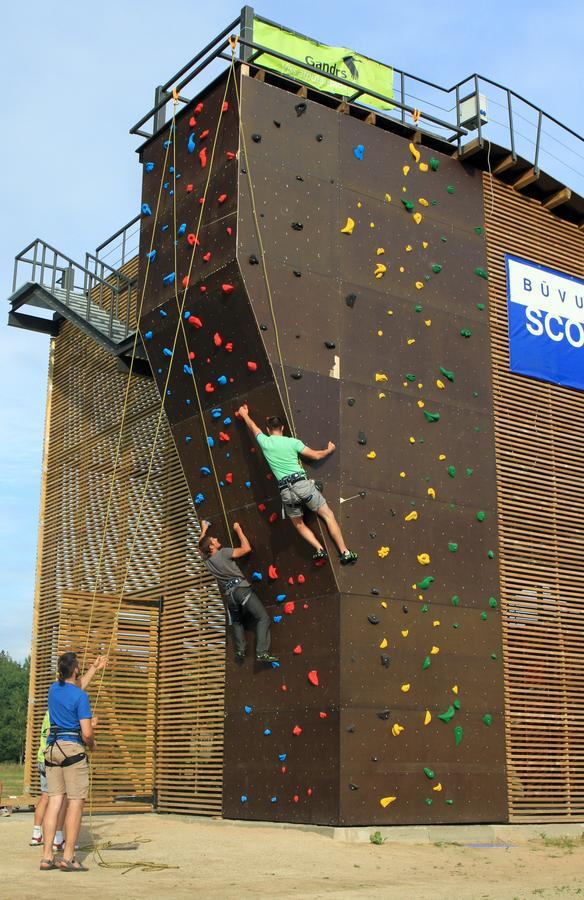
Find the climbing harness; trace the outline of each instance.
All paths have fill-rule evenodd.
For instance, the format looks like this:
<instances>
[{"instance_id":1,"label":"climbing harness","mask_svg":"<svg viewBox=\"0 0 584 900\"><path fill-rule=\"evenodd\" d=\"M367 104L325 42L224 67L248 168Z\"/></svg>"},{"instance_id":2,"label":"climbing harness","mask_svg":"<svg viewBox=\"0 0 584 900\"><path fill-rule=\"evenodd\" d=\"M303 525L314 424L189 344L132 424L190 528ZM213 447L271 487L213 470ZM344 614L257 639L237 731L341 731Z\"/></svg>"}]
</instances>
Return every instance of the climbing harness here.
<instances>
[{"instance_id":1,"label":"climbing harness","mask_svg":"<svg viewBox=\"0 0 584 900\"><path fill-rule=\"evenodd\" d=\"M286 476L278 481L278 487L280 491L300 481L307 480L306 474L299 472Z\"/></svg>"},{"instance_id":2,"label":"climbing harness","mask_svg":"<svg viewBox=\"0 0 584 900\"><path fill-rule=\"evenodd\" d=\"M80 727L76 729L55 725L51 725L47 739L47 745L45 751L45 766L63 768L70 766L87 758L87 755L85 751L69 756L66 755L58 740L69 740L73 742L83 744L82 735ZM58 762L53 761L53 753L56 746L63 756L62 760ZM47 756L50 752L50 758Z\"/></svg>"}]
</instances>

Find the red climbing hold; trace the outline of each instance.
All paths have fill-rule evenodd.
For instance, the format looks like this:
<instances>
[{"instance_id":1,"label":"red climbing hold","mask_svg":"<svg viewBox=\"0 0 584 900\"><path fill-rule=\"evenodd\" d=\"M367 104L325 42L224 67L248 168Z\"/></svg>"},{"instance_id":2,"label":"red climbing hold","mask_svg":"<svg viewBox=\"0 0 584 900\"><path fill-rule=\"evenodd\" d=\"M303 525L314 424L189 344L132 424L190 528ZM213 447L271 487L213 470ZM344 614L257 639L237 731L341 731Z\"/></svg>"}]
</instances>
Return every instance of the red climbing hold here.
<instances>
[{"instance_id":1,"label":"red climbing hold","mask_svg":"<svg viewBox=\"0 0 584 900\"><path fill-rule=\"evenodd\" d=\"M214 335L214 343L216 347L220 347L222 344L222 338L221 336L217 331Z\"/></svg>"},{"instance_id":2,"label":"red climbing hold","mask_svg":"<svg viewBox=\"0 0 584 900\"><path fill-rule=\"evenodd\" d=\"M260 512L264 512L266 509L266 504L262 503L259 503L258 505L258 509Z\"/></svg>"},{"instance_id":3,"label":"red climbing hold","mask_svg":"<svg viewBox=\"0 0 584 900\"><path fill-rule=\"evenodd\" d=\"M228 101L223 101L221 112L225 112L229 109L229 105Z\"/></svg>"},{"instance_id":4,"label":"red climbing hold","mask_svg":"<svg viewBox=\"0 0 584 900\"><path fill-rule=\"evenodd\" d=\"M295 736L298 736L302 734L302 729L300 726L296 725L295 725L292 731Z\"/></svg>"},{"instance_id":5,"label":"red climbing hold","mask_svg":"<svg viewBox=\"0 0 584 900\"><path fill-rule=\"evenodd\" d=\"M312 685L317 686L319 686L319 681L318 674L317 670L312 670L308 672L308 679Z\"/></svg>"},{"instance_id":6,"label":"red climbing hold","mask_svg":"<svg viewBox=\"0 0 584 900\"><path fill-rule=\"evenodd\" d=\"M295 605L294 601L287 601L284 605L283 609L285 614L291 615L294 611L295 607Z\"/></svg>"},{"instance_id":7,"label":"red climbing hold","mask_svg":"<svg viewBox=\"0 0 584 900\"><path fill-rule=\"evenodd\" d=\"M227 226L226 229L227 234L230 236L231 236L232 232L232 228L231 226Z\"/></svg>"},{"instance_id":8,"label":"red climbing hold","mask_svg":"<svg viewBox=\"0 0 584 900\"><path fill-rule=\"evenodd\" d=\"M298 655L302 654L302 647L299 643L293 650L294 655Z\"/></svg>"},{"instance_id":9,"label":"red climbing hold","mask_svg":"<svg viewBox=\"0 0 584 900\"><path fill-rule=\"evenodd\" d=\"M198 202L200 205L204 205L205 201L205 199L204 197L200 197L198 198Z\"/></svg>"},{"instance_id":10,"label":"red climbing hold","mask_svg":"<svg viewBox=\"0 0 584 900\"><path fill-rule=\"evenodd\" d=\"M299 584L304 584L306 579L305 580L305 576L303 574L299 574L297 579Z\"/></svg>"},{"instance_id":11,"label":"red climbing hold","mask_svg":"<svg viewBox=\"0 0 584 900\"><path fill-rule=\"evenodd\" d=\"M200 318L196 316L192 315L190 315L188 320L190 324L199 329L203 327L203 324Z\"/></svg>"},{"instance_id":12,"label":"red climbing hold","mask_svg":"<svg viewBox=\"0 0 584 900\"><path fill-rule=\"evenodd\" d=\"M306 610L310 609L309 608L309 604L305 602L303 605L303 609Z\"/></svg>"},{"instance_id":13,"label":"red climbing hold","mask_svg":"<svg viewBox=\"0 0 584 900\"><path fill-rule=\"evenodd\" d=\"M232 484L233 482L233 473L229 472L230 473L227 473L225 477L225 481L229 484Z\"/></svg>"},{"instance_id":14,"label":"red climbing hold","mask_svg":"<svg viewBox=\"0 0 584 900\"><path fill-rule=\"evenodd\" d=\"M236 153L232 151L226 151L226 155L228 160L231 160L235 158L236 157Z\"/></svg>"},{"instance_id":15,"label":"red climbing hold","mask_svg":"<svg viewBox=\"0 0 584 900\"><path fill-rule=\"evenodd\" d=\"M191 246L195 245L196 246L200 246L200 242L199 240L194 233L188 233L187 236L187 241Z\"/></svg>"},{"instance_id":16,"label":"red climbing hold","mask_svg":"<svg viewBox=\"0 0 584 900\"><path fill-rule=\"evenodd\" d=\"M206 285L201 285L200 287L200 291L201 293L205 293L207 290L207 289Z\"/></svg>"},{"instance_id":17,"label":"red climbing hold","mask_svg":"<svg viewBox=\"0 0 584 900\"><path fill-rule=\"evenodd\" d=\"M231 294L234 290L234 286L231 284L222 284L222 290L224 294Z\"/></svg>"},{"instance_id":18,"label":"red climbing hold","mask_svg":"<svg viewBox=\"0 0 584 900\"><path fill-rule=\"evenodd\" d=\"M218 202L219 204L223 204L226 200L227 198L227 194L223 193L224 194L220 194L218 198Z\"/></svg>"},{"instance_id":19,"label":"red climbing hold","mask_svg":"<svg viewBox=\"0 0 584 900\"><path fill-rule=\"evenodd\" d=\"M207 383L205 386L205 391L208 393L213 393L215 390L215 388L212 383Z\"/></svg>"},{"instance_id":20,"label":"red climbing hold","mask_svg":"<svg viewBox=\"0 0 584 900\"><path fill-rule=\"evenodd\" d=\"M322 711L320 712L319 713L319 717L322 719L324 719L328 717L328 713Z\"/></svg>"},{"instance_id":21,"label":"red climbing hold","mask_svg":"<svg viewBox=\"0 0 584 900\"><path fill-rule=\"evenodd\" d=\"M299 801L299 797L298 795L294 795L293 797L293 801L296 803L300 802Z\"/></svg>"},{"instance_id":22,"label":"red climbing hold","mask_svg":"<svg viewBox=\"0 0 584 900\"><path fill-rule=\"evenodd\" d=\"M282 766L281 768L281 772L282 774L286 774L287 769L286 766Z\"/></svg>"},{"instance_id":23,"label":"red climbing hold","mask_svg":"<svg viewBox=\"0 0 584 900\"><path fill-rule=\"evenodd\" d=\"M196 124L196 118L193 116L191 116L189 120L189 125L190 127L194 127Z\"/></svg>"},{"instance_id":24,"label":"red climbing hold","mask_svg":"<svg viewBox=\"0 0 584 900\"><path fill-rule=\"evenodd\" d=\"M287 691L288 689L287 685L286 684L282 684L281 689L283 691Z\"/></svg>"},{"instance_id":25,"label":"red climbing hold","mask_svg":"<svg viewBox=\"0 0 584 900\"><path fill-rule=\"evenodd\" d=\"M191 183L187 184L186 191L189 193L193 191L193 184L189 184Z\"/></svg>"},{"instance_id":26,"label":"red climbing hold","mask_svg":"<svg viewBox=\"0 0 584 900\"><path fill-rule=\"evenodd\" d=\"M307 795L310 796L311 796L313 792L312 788L308 788L307 791Z\"/></svg>"},{"instance_id":27,"label":"red climbing hold","mask_svg":"<svg viewBox=\"0 0 584 900\"><path fill-rule=\"evenodd\" d=\"M273 524L277 521L278 517L277 513L273 512L275 513L270 514L269 518L269 522L272 524Z\"/></svg>"},{"instance_id":28,"label":"red climbing hold","mask_svg":"<svg viewBox=\"0 0 584 900\"><path fill-rule=\"evenodd\" d=\"M207 164L207 154L206 149L207 148L203 147L198 154L201 167L205 168Z\"/></svg>"},{"instance_id":29,"label":"red climbing hold","mask_svg":"<svg viewBox=\"0 0 584 900\"><path fill-rule=\"evenodd\" d=\"M195 359L196 358L196 354L192 351L190 351L189 354L189 358L191 361Z\"/></svg>"},{"instance_id":30,"label":"red climbing hold","mask_svg":"<svg viewBox=\"0 0 584 900\"><path fill-rule=\"evenodd\" d=\"M194 113L195 115L199 115L202 111L204 107L204 106L203 102L199 102L194 109Z\"/></svg>"},{"instance_id":31,"label":"red climbing hold","mask_svg":"<svg viewBox=\"0 0 584 900\"><path fill-rule=\"evenodd\" d=\"M279 577L277 569L274 565L270 565L268 571L269 578L272 580L276 580Z\"/></svg>"},{"instance_id":32,"label":"red climbing hold","mask_svg":"<svg viewBox=\"0 0 584 900\"><path fill-rule=\"evenodd\" d=\"M227 342L224 349L228 352L232 352L233 348L233 343L231 342Z\"/></svg>"},{"instance_id":33,"label":"red climbing hold","mask_svg":"<svg viewBox=\"0 0 584 900\"><path fill-rule=\"evenodd\" d=\"M288 584L292 585L296 582L294 580L294 576L290 576L288 579Z\"/></svg>"},{"instance_id":34,"label":"red climbing hold","mask_svg":"<svg viewBox=\"0 0 584 900\"><path fill-rule=\"evenodd\" d=\"M203 258L204 262L208 262L211 258L212 253L209 251L208 252L204 254L202 258Z\"/></svg>"},{"instance_id":35,"label":"red climbing hold","mask_svg":"<svg viewBox=\"0 0 584 900\"><path fill-rule=\"evenodd\" d=\"M253 361L248 361L247 363L247 367L250 372L254 372L257 371L258 367L257 363Z\"/></svg>"},{"instance_id":36,"label":"red climbing hold","mask_svg":"<svg viewBox=\"0 0 584 900\"><path fill-rule=\"evenodd\" d=\"M189 284L189 277L187 274L182 280L182 286L184 289L188 288Z\"/></svg>"},{"instance_id":37,"label":"red climbing hold","mask_svg":"<svg viewBox=\"0 0 584 900\"><path fill-rule=\"evenodd\" d=\"M231 440L230 436L226 433L221 431L220 433L219 431L219 440L224 443L228 442Z\"/></svg>"},{"instance_id":38,"label":"red climbing hold","mask_svg":"<svg viewBox=\"0 0 584 900\"><path fill-rule=\"evenodd\" d=\"M205 139L208 135L209 133L209 129L206 129L200 134L199 139L201 140Z\"/></svg>"}]
</instances>

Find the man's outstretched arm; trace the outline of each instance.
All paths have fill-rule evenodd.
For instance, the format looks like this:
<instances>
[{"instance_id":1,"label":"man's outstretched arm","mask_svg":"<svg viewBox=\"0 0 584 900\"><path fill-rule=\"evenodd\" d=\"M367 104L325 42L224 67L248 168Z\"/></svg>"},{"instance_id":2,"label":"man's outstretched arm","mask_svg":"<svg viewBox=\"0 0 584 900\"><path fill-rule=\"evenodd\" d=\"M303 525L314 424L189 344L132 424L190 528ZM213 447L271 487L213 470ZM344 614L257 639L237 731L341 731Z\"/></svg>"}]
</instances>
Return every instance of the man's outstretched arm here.
<instances>
[{"instance_id":1,"label":"man's outstretched arm","mask_svg":"<svg viewBox=\"0 0 584 900\"><path fill-rule=\"evenodd\" d=\"M104 655L100 655L96 659L79 679L79 685L82 690L86 690L96 673L104 669L108 663L108 657Z\"/></svg>"},{"instance_id":2,"label":"man's outstretched arm","mask_svg":"<svg viewBox=\"0 0 584 900\"><path fill-rule=\"evenodd\" d=\"M300 456L313 460L320 460L327 457L335 451L336 447L334 443L329 442L327 448L320 450L315 450L307 446L304 447L300 452Z\"/></svg>"},{"instance_id":3,"label":"man's outstretched arm","mask_svg":"<svg viewBox=\"0 0 584 900\"><path fill-rule=\"evenodd\" d=\"M232 558L240 558L250 553L252 549L250 542L244 533L239 523L235 522L233 526L234 531L238 537L240 542L240 548L233 548Z\"/></svg>"},{"instance_id":4,"label":"man's outstretched arm","mask_svg":"<svg viewBox=\"0 0 584 900\"><path fill-rule=\"evenodd\" d=\"M249 413L249 409L247 404L243 404L238 410L238 412L241 418L245 423L254 437L254 439L257 435L262 433L261 430L250 416Z\"/></svg>"}]
</instances>

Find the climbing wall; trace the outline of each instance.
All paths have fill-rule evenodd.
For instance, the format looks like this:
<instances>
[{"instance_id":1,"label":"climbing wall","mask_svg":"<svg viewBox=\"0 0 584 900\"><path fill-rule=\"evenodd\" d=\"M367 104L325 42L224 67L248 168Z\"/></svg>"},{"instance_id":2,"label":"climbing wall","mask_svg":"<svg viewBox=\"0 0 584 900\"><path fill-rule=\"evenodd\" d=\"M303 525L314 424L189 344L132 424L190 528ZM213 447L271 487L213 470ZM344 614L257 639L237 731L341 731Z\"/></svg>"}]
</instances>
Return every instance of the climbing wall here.
<instances>
[{"instance_id":1,"label":"climbing wall","mask_svg":"<svg viewBox=\"0 0 584 900\"><path fill-rule=\"evenodd\" d=\"M141 261L145 301L141 330L195 504L224 543L228 538L224 518L240 521L255 551L244 568L272 617L273 649L281 661L271 669L255 665L251 632L249 657L239 669L227 651L223 813L229 817L337 824L496 821L506 818L501 642L498 602L497 523L482 191L479 177L456 161L326 107L244 76L240 81L241 116L235 92L220 82L179 114L174 133L168 129L141 150L144 173ZM244 399L260 425L267 414L284 414L307 444L320 448L333 439L338 452L313 468L359 562L341 569L329 544L332 563L314 568L310 549L280 517L279 498L269 471L235 412ZM184 292L203 198L203 222L185 297ZM209 149L219 128L215 155Z\"/></svg>"}]
</instances>

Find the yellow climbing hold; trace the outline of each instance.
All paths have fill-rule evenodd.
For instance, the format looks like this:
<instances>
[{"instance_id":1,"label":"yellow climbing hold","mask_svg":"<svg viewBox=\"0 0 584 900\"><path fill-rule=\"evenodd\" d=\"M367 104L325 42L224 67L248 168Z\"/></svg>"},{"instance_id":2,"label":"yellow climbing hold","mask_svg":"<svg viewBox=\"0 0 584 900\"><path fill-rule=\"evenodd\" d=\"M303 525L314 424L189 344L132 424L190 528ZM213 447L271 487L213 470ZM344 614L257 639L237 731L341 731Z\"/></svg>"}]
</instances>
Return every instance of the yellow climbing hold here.
<instances>
[{"instance_id":1,"label":"yellow climbing hold","mask_svg":"<svg viewBox=\"0 0 584 900\"><path fill-rule=\"evenodd\" d=\"M427 494L433 499L437 498L436 497L436 493L434 489L435 488L429 487L427 490Z\"/></svg>"},{"instance_id":2,"label":"yellow climbing hold","mask_svg":"<svg viewBox=\"0 0 584 900\"><path fill-rule=\"evenodd\" d=\"M413 248L412 247L413 246L409 245L410 244L406 245L405 250L407 252L411 252Z\"/></svg>"},{"instance_id":3,"label":"yellow climbing hold","mask_svg":"<svg viewBox=\"0 0 584 900\"><path fill-rule=\"evenodd\" d=\"M419 390L420 388L420 391L423 387L423 383L418 383L417 386Z\"/></svg>"},{"instance_id":4,"label":"yellow climbing hold","mask_svg":"<svg viewBox=\"0 0 584 900\"><path fill-rule=\"evenodd\" d=\"M430 327L431 325L431 319L426 319L425 322L426 327Z\"/></svg>"},{"instance_id":5,"label":"yellow climbing hold","mask_svg":"<svg viewBox=\"0 0 584 900\"><path fill-rule=\"evenodd\" d=\"M409 437L409 441L411 444L415 444L416 442L416 441L415 437L411 436Z\"/></svg>"},{"instance_id":6,"label":"yellow climbing hold","mask_svg":"<svg viewBox=\"0 0 584 900\"><path fill-rule=\"evenodd\" d=\"M367 457L367 458L372 460L376 458L376 453L375 451L371 451L366 455Z\"/></svg>"},{"instance_id":7,"label":"yellow climbing hold","mask_svg":"<svg viewBox=\"0 0 584 900\"><path fill-rule=\"evenodd\" d=\"M380 799L380 805L384 808L386 808L398 798L394 796L387 796L389 797L384 797Z\"/></svg>"},{"instance_id":8,"label":"yellow climbing hold","mask_svg":"<svg viewBox=\"0 0 584 900\"><path fill-rule=\"evenodd\" d=\"M378 337L379 336L383 336L383 331L379 329L377 332Z\"/></svg>"},{"instance_id":9,"label":"yellow climbing hold","mask_svg":"<svg viewBox=\"0 0 584 900\"><path fill-rule=\"evenodd\" d=\"M424 283L420 281L416 281L415 284L416 289L419 290L423 289L424 287Z\"/></svg>"},{"instance_id":10,"label":"yellow climbing hold","mask_svg":"<svg viewBox=\"0 0 584 900\"><path fill-rule=\"evenodd\" d=\"M413 345L416 341L416 339L414 338L409 338L407 341L408 346L409 346Z\"/></svg>"},{"instance_id":11,"label":"yellow climbing hold","mask_svg":"<svg viewBox=\"0 0 584 900\"><path fill-rule=\"evenodd\" d=\"M374 273L375 278L378 279L382 277L385 273L387 271L387 267L383 264L381 263L377 263L376 266Z\"/></svg>"},{"instance_id":12,"label":"yellow climbing hold","mask_svg":"<svg viewBox=\"0 0 584 900\"><path fill-rule=\"evenodd\" d=\"M426 710L424 720L424 725L426 726L431 722L432 718L432 716L429 710Z\"/></svg>"},{"instance_id":13,"label":"yellow climbing hold","mask_svg":"<svg viewBox=\"0 0 584 900\"><path fill-rule=\"evenodd\" d=\"M458 685L454 685L452 688L452 692L455 694L458 694Z\"/></svg>"},{"instance_id":14,"label":"yellow climbing hold","mask_svg":"<svg viewBox=\"0 0 584 900\"><path fill-rule=\"evenodd\" d=\"M418 407L422 409L425 405L424 401L420 400L418 400L417 403Z\"/></svg>"},{"instance_id":15,"label":"yellow climbing hold","mask_svg":"<svg viewBox=\"0 0 584 900\"><path fill-rule=\"evenodd\" d=\"M414 510L405 516L405 521L408 522L417 520L418 516L418 511Z\"/></svg>"},{"instance_id":16,"label":"yellow climbing hold","mask_svg":"<svg viewBox=\"0 0 584 900\"><path fill-rule=\"evenodd\" d=\"M386 546L381 546L378 550L378 556L383 559L384 558L389 554L390 550L390 548Z\"/></svg>"},{"instance_id":17,"label":"yellow climbing hold","mask_svg":"<svg viewBox=\"0 0 584 900\"><path fill-rule=\"evenodd\" d=\"M438 389L443 390L445 389L445 384L440 379L436 379L436 385Z\"/></svg>"},{"instance_id":18,"label":"yellow climbing hold","mask_svg":"<svg viewBox=\"0 0 584 900\"><path fill-rule=\"evenodd\" d=\"M427 172L429 168L427 163L421 162L419 164L419 168L421 172Z\"/></svg>"},{"instance_id":19,"label":"yellow climbing hold","mask_svg":"<svg viewBox=\"0 0 584 900\"><path fill-rule=\"evenodd\" d=\"M422 248L426 250L429 245L427 241L423 241L422 244Z\"/></svg>"},{"instance_id":20,"label":"yellow climbing hold","mask_svg":"<svg viewBox=\"0 0 584 900\"><path fill-rule=\"evenodd\" d=\"M375 382L378 383L385 383L389 380L387 374L383 373L376 373L375 376Z\"/></svg>"},{"instance_id":21,"label":"yellow climbing hold","mask_svg":"<svg viewBox=\"0 0 584 900\"><path fill-rule=\"evenodd\" d=\"M387 315L393 315L393 310L387 310Z\"/></svg>"},{"instance_id":22,"label":"yellow climbing hold","mask_svg":"<svg viewBox=\"0 0 584 900\"><path fill-rule=\"evenodd\" d=\"M405 272L405 268L402 266L400 266L399 269L400 273L404 273Z\"/></svg>"},{"instance_id":23,"label":"yellow climbing hold","mask_svg":"<svg viewBox=\"0 0 584 900\"><path fill-rule=\"evenodd\" d=\"M433 627L439 627L441 623L440 620L434 620L433 623Z\"/></svg>"},{"instance_id":24,"label":"yellow climbing hold","mask_svg":"<svg viewBox=\"0 0 584 900\"><path fill-rule=\"evenodd\" d=\"M407 176L410 170L410 166L408 165L404 165L402 169L403 175L406 176Z\"/></svg>"},{"instance_id":25,"label":"yellow climbing hold","mask_svg":"<svg viewBox=\"0 0 584 900\"><path fill-rule=\"evenodd\" d=\"M447 458L445 454L441 453L440 455L439 453L438 459L439 461L443 461Z\"/></svg>"},{"instance_id":26,"label":"yellow climbing hold","mask_svg":"<svg viewBox=\"0 0 584 900\"><path fill-rule=\"evenodd\" d=\"M380 601L380 604L382 608L387 609L388 605L386 601Z\"/></svg>"},{"instance_id":27,"label":"yellow climbing hold","mask_svg":"<svg viewBox=\"0 0 584 900\"><path fill-rule=\"evenodd\" d=\"M439 781L439 783L434 786L433 786L432 790L436 792L441 792L443 789L441 784Z\"/></svg>"},{"instance_id":28,"label":"yellow climbing hold","mask_svg":"<svg viewBox=\"0 0 584 900\"><path fill-rule=\"evenodd\" d=\"M379 392L378 394L378 398L380 399L384 399L386 396L387 395L383 392Z\"/></svg>"},{"instance_id":29,"label":"yellow climbing hold","mask_svg":"<svg viewBox=\"0 0 584 900\"><path fill-rule=\"evenodd\" d=\"M385 199L387 203L391 202L391 195L388 193L385 194Z\"/></svg>"},{"instance_id":30,"label":"yellow climbing hold","mask_svg":"<svg viewBox=\"0 0 584 900\"><path fill-rule=\"evenodd\" d=\"M410 153L411 153L413 157L415 162L417 163L420 161L421 155L420 153L412 142L410 142L408 146L409 146Z\"/></svg>"},{"instance_id":31,"label":"yellow climbing hold","mask_svg":"<svg viewBox=\"0 0 584 900\"><path fill-rule=\"evenodd\" d=\"M405 693L409 692L411 685L408 683L406 683L401 685L401 690L404 694Z\"/></svg>"},{"instance_id":32,"label":"yellow climbing hold","mask_svg":"<svg viewBox=\"0 0 584 900\"><path fill-rule=\"evenodd\" d=\"M419 198L418 200L419 204L423 206L423 207L427 207L429 206L429 202L424 198Z\"/></svg>"},{"instance_id":33,"label":"yellow climbing hold","mask_svg":"<svg viewBox=\"0 0 584 900\"><path fill-rule=\"evenodd\" d=\"M423 565L428 565L430 562L430 557L428 553L421 553L417 555L418 564Z\"/></svg>"},{"instance_id":34,"label":"yellow climbing hold","mask_svg":"<svg viewBox=\"0 0 584 900\"><path fill-rule=\"evenodd\" d=\"M422 214L418 212L415 212L412 217L414 222L417 224L420 224L423 218Z\"/></svg>"},{"instance_id":35,"label":"yellow climbing hold","mask_svg":"<svg viewBox=\"0 0 584 900\"><path fill-rule=\"evenodd\" d=\"M392 735L396 737L400 735L400 733L404 731L404 726L399 725L398 723L394 723L392 727Z\"/></svg>"},{"instance_id":36,"label":"yellow climbing hold","mask_svg":"<svg viewBox=\"0 0 584 900\"><path fill-rule=\"evenodd\" d=\"M383 255L385 252L384 248L379 247L376 251L376 255Z\"/></svg>"},{"instance_id":37,"label":"yellow climbing hold","mask_svg":"<svg viewBox=\"0 0 584 900\"><path fill-rule=\"evenodd\" d=\"M370 222L370 227L371 229L375 228L375 224L374 222Z\"/></svg>"},{"instance_id":38,"label":"yellow climbing hold","mask_svg":"<svg viewBox=\"0 0 584 900\"><path fill-rule=\"evenodd\" d=\"M362 202L360 201L357 202L357 207L360 208L362 207Z\"/></svg>"},{"instance_id":39,"label":"yellow climbing hold","mask_svg":"<svg viewBox=\"0 0 584 900\"><path fill-rule=\"evenodd\" d=\"M380 643L379 646L380 649L383 649L387 648L388 644L387 638L384 637Z\"/></svg>"},{"instance_id":40,"label":"yellow climbing hold","mask_svg":"<svg viewBox=\"0 0 584 900\"><path fill-rule=\"evenodd\" d=\"M401 478L405 478L406 477L406 473L405 471L401 471L399 474Z\"/></svg>"},{"instance_id":41,"label":"yellow climbing hold","mask_svg":"<svg viewBox=\"0 0 584 900\"><path fill-rule=\"evenodd\" d=\"M439 652L439 647L433 645L430 652L431 655L437 655Z\"/></svg>"},{"instance_id":42,"label":"yellow climbing hold","mask_svg":"<svg viewBox=\"0 0 584 900\"><path fill-rule=\"evenodd\" d=\"M350 217L348 217L345 226L341 229L341 233L348 234L352 234L355 226L355 221Z\"/></svg>"},{"instance_id":43,"label":"yellow climbing hold","mask_svg":"<svg viewBox=\"0 0 584 900\"><path fill-rule=\"evenodd\" d=\"M409 629L406 629L401 631L402 637L407 638L407 637L409 634Z\"/></svg>"}]
</instances>

